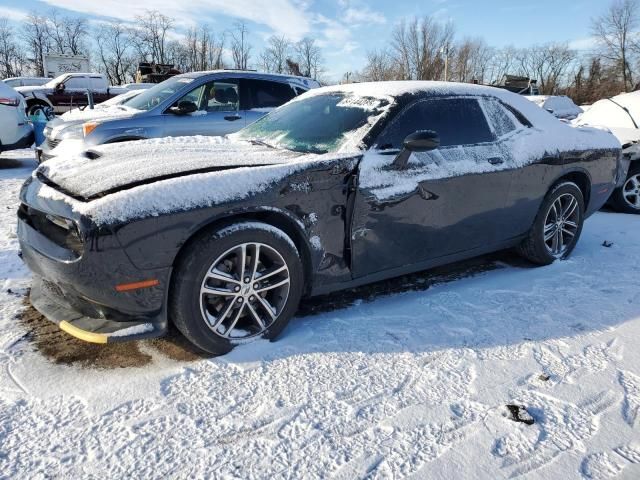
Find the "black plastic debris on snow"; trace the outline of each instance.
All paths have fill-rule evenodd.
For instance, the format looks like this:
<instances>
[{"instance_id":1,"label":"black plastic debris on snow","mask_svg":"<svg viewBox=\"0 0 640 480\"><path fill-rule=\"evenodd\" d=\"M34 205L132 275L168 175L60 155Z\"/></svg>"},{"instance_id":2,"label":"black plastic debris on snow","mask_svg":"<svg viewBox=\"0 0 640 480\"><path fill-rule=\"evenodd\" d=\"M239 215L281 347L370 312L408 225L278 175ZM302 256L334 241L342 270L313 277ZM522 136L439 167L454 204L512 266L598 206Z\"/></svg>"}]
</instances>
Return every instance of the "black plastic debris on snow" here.
<instances>
[{"instance_id":1,"label":"black plastic debris on snow","mask_svg":"<svg viewBox=\"0 0 640 480\"><path fill-rule=\"evenodd\" d=\"M524 406L518 405L508 404L506 406L509 412L509 418L513 421L526 424L527 425L532 425L536 422L528 412Z\"/></svg>"},{"instance_id":2,"label":"black plastic debris on snow","mask_svg":"<svg viewBox=\"0 0 640 480\"><path fill-rule=\"evenodd\" d=\"M613 242L610 242L605 240L602 245L603 247L610 248L613 246Z\"/></svg>"}]
</instances>

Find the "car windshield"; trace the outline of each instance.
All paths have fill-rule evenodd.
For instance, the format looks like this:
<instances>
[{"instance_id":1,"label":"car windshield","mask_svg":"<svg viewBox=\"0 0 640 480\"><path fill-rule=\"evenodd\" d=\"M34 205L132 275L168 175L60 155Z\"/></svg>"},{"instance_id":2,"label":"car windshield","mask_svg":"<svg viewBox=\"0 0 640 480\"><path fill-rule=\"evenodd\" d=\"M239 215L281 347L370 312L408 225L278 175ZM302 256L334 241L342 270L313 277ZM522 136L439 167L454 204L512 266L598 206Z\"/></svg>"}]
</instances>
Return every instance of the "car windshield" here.
<instances>
[{"instance_id":1,"label":"car windshield","mask_svg":"<svg viewBox=\"0 0 640 480\"><path fill-rule=\"evenodd\" d=\"M188 84L193 82L194 78L182 77L175 76L149 89L127 102L127 107L145 111L150 110L161 103Z\"/></svg>"},{"instance_id":2,"label":"car windshield","mask_svg":"<svg viewBox=\"0 0 640 480\"><path fill-rule=\"evenodd\" d=\"M348 143L355 146L359 143L371 126L385 110L388 101L370 97L362 97L344 93L317 94L288 103L240 131L236 138L263 144L274 147L307 153L324 153L338 151Z\"/></svg>"}]
</instances>

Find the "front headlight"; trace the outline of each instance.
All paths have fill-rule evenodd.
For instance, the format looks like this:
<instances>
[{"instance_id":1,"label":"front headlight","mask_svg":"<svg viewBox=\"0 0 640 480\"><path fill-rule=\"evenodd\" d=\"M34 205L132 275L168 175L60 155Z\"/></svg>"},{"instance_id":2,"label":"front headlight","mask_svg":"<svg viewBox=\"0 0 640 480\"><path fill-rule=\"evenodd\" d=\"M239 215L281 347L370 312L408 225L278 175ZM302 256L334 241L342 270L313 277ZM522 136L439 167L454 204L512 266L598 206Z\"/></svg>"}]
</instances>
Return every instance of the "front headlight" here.
<instances>
[{"instance_id":1,"label":"front headlight","mask_svg":"<svg viewBox=\"0 0 640 480\"><path fill-rule=\"evenodd\" d=\"M61 140L74 139L83 139L83 130L82 125L75 125L63 129L57 134L57 139Z\"/></svg>"}]
</instances>

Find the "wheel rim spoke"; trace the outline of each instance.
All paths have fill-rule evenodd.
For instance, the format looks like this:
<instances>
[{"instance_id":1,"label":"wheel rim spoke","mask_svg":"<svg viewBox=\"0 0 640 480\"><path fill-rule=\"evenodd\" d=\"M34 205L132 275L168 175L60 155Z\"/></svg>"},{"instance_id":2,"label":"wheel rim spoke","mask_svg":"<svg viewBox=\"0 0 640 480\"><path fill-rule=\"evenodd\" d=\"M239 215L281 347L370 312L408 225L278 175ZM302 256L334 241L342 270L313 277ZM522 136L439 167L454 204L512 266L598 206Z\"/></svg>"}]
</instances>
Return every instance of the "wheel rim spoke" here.
<instances>
[{"instance_id":1,"label":"wheel rim spoke","mask_svg":"<svg viewBox=\"0 0 640 480\"><path fill-rule=\"evenodd\" d=\"M577 199L574 195L568 194L563 194L555 200L550 207L545 220L543 232L544 242L549 253L558 258L562 257L571 246L575 239L579 229L580 212L578 208L579 204Z\"/></svg>"},{"instance_id":2,"label":"wheel rim spoke","mask_svg":"<svg viewBox=\"0 0 640 480\"><path fill-rule=\"evenodd\" d=\"M256 281L263 281L273 276L283 272L287 270L287 267L283 265L274 270L267 273L261 275L257 275L254 279Z\"/></svg>"},{"instance_id":3,"label":"wheel rim spoke","mask_svg":"<svg viewBox=\"0 0 640 480\"><path fill-rule=\"evenodd\" d=\"M245 308L245 304L243 303L238 309L236 314L233 319L231 324L225 331L223 335L224 337L229 338L232 332L239 320Z\"/></svg>"},{"instance_id":4,"label":"wheel rim spoke","mask_svg":"<svg viewBox=\"0 0 640 480\"><path fill-rule=\"evenodd\" d=\"M271 246L261 243L243 243L231 248L218 257L212 264L205 275L200 288L200 306L202 315L208 327L217 335L228 340L239 341L261 335L277 320L287 302L290 289L290 276L288 267L282 255Z\"/></svg>"},{"instance_id":5,"label":"wheel rim spoke","mask_svg":"<svg viewBox=\"0 0 640 480\"><path fill-rule=\"evenodd\" d=\"M256 289L256 292L261 293L274 289L289 283L289 278L286 278L277 283Z\"/></svg>"},{"instance_id":6,"label":"wheel rim spoke","mask_svg":"<svg viewBox=\"0 0 640 480\"><path fill-rule=\"evenodd\" d=\"M252 316L256 322L260 327L263 331L266 327L266 325L262 320L259 315L251 304L252 303L247 303L247 306Z\"/></svg>"},{"instance_id":7,"label":"wheel rim spoke","mask_svg":"<svg viewBox=\"0 0 640 480\"><path fill-rule=\"evenodd\" d=\"M240 284L240 282L232 276L217 269L213 268L207 276L208 278L220 281L229 283Z\"/></svg>"}]
</instances>

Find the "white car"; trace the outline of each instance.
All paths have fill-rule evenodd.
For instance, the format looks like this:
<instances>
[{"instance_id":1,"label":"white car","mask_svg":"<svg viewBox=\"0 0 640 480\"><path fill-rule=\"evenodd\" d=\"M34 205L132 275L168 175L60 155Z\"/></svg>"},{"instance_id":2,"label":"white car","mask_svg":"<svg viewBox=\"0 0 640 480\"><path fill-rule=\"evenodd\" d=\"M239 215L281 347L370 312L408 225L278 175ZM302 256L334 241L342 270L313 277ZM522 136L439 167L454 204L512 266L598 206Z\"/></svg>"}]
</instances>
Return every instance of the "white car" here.
<instances>
[{"instance_id":1,"label":"white car","mask_svg":"<svg viewBox=\"0 0 640 480\"><path fill-rule=\"evenodd\" d=\"M529 100L561 120L573 120L583 113L583 109L575 104L572 99L567 96L557 96L535 95L530 96L524 96Z\"/></svg>"},{"instance_id":2,"label":"white car","mask_svg":"<svg viewBox=\"0 0 640 480\"><path fill-rule=\"evenodd\" d=\"M10 77L12 78L7 78L2 81L9 86L13 88L19 87L30 86L41 86L45 84L52 79L45 77Z\"/></svg>"},{"instance_id":3,"label":"white car","mask_svg":"<svg viewBox=\"0 0 640 480\"><path fill-rule=\"evenodd\" d=\"M622 146L625 163L628 167L628 171L621 180L621 185L614 192L609 202L616 210L628 213L640 214L640 91L622 94L595 102L591 107L571 123L577 126L593 126L606 128L618 139Z\"/></svg>"},{"instance_id":4,"label":"white car","mask_svg":"<svg viewBox=\"0 0 640 480\"><path fill-rule=\"evenodd\" d=\"M33 144L34 138L33 128L26 115L24 98L12 88L0 81L0 152L16 149L29 147Z\"/></svg>"}]
</instances>

